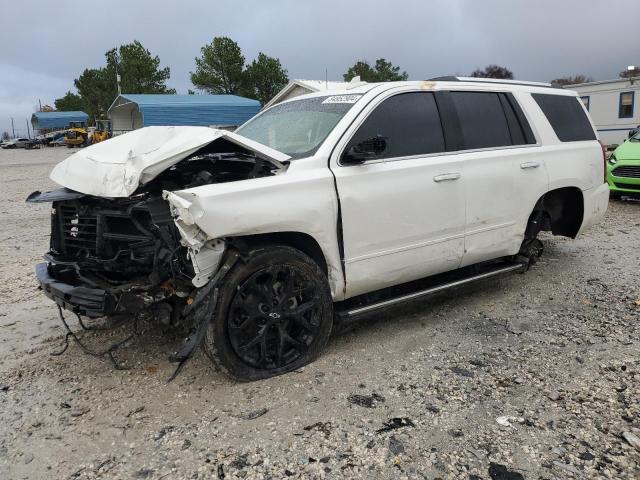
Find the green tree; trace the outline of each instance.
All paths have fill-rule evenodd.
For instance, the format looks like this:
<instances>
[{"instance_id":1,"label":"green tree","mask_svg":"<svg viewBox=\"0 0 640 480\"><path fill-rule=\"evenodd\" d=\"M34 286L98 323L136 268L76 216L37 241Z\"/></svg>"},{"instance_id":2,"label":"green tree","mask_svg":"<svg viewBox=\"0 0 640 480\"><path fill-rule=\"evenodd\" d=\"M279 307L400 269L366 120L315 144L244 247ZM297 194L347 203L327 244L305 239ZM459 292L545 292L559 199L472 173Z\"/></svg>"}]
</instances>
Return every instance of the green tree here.
<instances>
[{"instance_id":1,"label":"green tree","mask_svg":"<svg viewBox=\"0 0 640 480\"><path fill-rule=\"evenodd\" d=\"M110 104L114 99L117 93L117 85L114 91L111 85L111 81L107 77L103 68L98 69L85 69L78 78L74 80L74 84L85 105L85 110L92 119L103 117ZM114 77L113 83L116 82Z\"/></svg>"},{"instance_id":2,"label":"green tree","mask_svg":"<svg viewBox=\"0 0 640 480\"><path fill-rule=\"evenodd\" d=\"M158 56L153 56L138 40L132 43L123 45L118 48L114 48L105 53L106 66L95 69L85 69L81 75L73 82L84 104L86 112L94 119L106 116L107 110L117 95L117 73L121 78L121 90L125 93L137 93L158 94L175 93L175 89L169 88L166 83L170 76L170 71L169 67L160 68L160 60Z\"/></svg>"},{"instance_id":3,"label":"green tree","mask_svg":"<svg viewBox=\"0 0 640 480\"><path fill-rule=\"evenodd\" d=\"M117 93L116 74L121 74L121 92L136 94L156 94L175 93L175 89L167 87L166 82L170 76L170 67L160 68L160 60L158 56L153 56L138 40L130 44L126 44L108 51L105 55L107 62L104 73L108 79L112 79L110 83Z\"/></svg>"},{"instance_id":4,"label":"green tree","mask_svg":"<svg viewBox=\"0 0 640 480\"><path fill-rule=\"evenodd\" d=\"M513 72L506 68L498 65L493 64L489 65L483 69L477 69L470 74L471 77L487 78L502 79L514 79Z\"/></svg>"},{"instance_id":5,"label":"green tree","mask_svg":"<svg viewBox=\"0 0 640 480\"><path fill-rule=\"evenodd\" d=\"M244 72L245 60L239 45L228 37L215 37L210 44L201 47L201 56L195 58L196 66L195 72L190 73L191 81L196 88L214 94L240 94L245 84Z\"/></svg>"},{"instance_id":6,"label":"green tree","mask_svg":"<svg viewBox=\"0 0 640 480\"><path fill-rule=\"evenodd\" d=\"M349 81L358 75L362 81L371 82L403 81L408 79L408 75L405 70L400 73L400 66L395 66L384 58L376 59L375 65L373 67L365 60L359 60L343 74L344 81Z\"/></svg>"},{"instance_id":7,"label":"green tree","mask_svg":"<svg viewBox=\"0 0 640 480\"><path fill-rule=\"evenodd\" d=\"M576 74L578 75L557 78L552 80L550 83L555 86L560 87L568 85L572 85L584 83L588 82L593 81L593 79L582 74Z\"/></svg>"},{"instance_id":8,"label":"green tree","mask_svg":"<svg viewBox=\"0 0 640 480\"><path fill-rule=\"evenodd\" d=\"M83 100L81 96L68 91L63 97L56 99L54 104L56 110L61 111L81 111L85 108Z\"/></svg>"},{"instance_id":9,"label":"green tree","mask_svg":"<svg viewBox=\"0 0 640 480\"><path fill-rule=\"evenodd\" d=\"M287 85L288 81L287 70L283 68L278 58L270 57L260 51L257 57L246 69L244 73L245 78L243 91L246 95L258 100L264 105L270 100L283 88Z\"/></svg>"}]
</instances>

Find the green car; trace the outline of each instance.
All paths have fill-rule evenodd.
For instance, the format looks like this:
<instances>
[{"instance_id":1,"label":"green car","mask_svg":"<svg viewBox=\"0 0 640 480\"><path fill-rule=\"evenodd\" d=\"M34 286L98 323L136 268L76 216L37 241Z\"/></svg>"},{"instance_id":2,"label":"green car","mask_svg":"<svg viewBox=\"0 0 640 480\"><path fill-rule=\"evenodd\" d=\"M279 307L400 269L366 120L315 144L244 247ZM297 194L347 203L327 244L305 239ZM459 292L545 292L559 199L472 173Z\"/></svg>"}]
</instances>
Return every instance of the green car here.
<instances>
[{"instance_id":1,"label":"green car","mask_svg":"<svg viewBox=\"0 0 640 480\"><path fill-rule=\"evenodd\" d=\"M623 195L632 196L640 196L640 129L626 141L617 147L607 163L607 179L610 189L610 194L611 198L619 198Z\"/></svg>"}]
</instances>

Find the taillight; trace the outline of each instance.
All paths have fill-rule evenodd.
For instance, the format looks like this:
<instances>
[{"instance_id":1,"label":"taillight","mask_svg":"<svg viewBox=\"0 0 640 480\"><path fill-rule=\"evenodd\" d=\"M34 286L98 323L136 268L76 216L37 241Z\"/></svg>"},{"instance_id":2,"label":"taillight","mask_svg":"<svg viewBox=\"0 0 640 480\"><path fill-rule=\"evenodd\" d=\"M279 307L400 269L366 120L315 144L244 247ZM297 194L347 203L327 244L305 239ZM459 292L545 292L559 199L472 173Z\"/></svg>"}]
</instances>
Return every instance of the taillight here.
<instances>
[{"instance_id":1,"label":"taillight","mask_svg":"<svg viewBox=\"0 0 640 480\"><path fill-rule=\"evenodd\" d=\"M601 142L603 141L599 141L601 147L603 160L603 177L604 183L607 183L607 165L606 150L605 145Z\"/></svg>"}]
</instances>

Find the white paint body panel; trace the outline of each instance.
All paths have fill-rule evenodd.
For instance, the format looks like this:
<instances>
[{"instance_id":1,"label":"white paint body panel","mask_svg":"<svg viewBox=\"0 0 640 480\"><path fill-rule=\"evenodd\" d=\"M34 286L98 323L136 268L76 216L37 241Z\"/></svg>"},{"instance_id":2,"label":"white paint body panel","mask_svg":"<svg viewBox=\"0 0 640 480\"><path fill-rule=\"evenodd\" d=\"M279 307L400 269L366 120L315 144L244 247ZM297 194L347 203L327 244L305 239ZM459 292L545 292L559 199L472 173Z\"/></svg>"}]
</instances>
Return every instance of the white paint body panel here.
<instances>
[{"instance_id":1,"label":"white paint body panel","mask_svg":"<svg viewBox=\"0 0 640 480\"><path fill-rule=\"evenodd\" d=\"M327 167L316 168L312 159L294 161L286 172L273 176L242 181L207 185L169 193L166 198L181 213L179 218L195 225L211 239L280 232L295 232L309 235L319 243L327 263L330 286L334 299L343 298L345 281L342 272L336 226L338 215L338 206L333 177Z\"/></svg>"},{"instance_id":2,"label":"white paint body panel","mask_svg":"<svg viewBox=\"0 0 640 480\"><path fill-rule=\"evenodd\" d=\"M273 176L209 185L166 193L186 244L196 251L207 242L231 237L293 231L311 236L320 247L327 263L329 283L335 301L468 265L518 253L530 214L539 198L553 188L578 187L584 195L584 216L581 231L600 220L606 210L609 190L604 183L602 154L597 141L561 143L530 93L547 93L575 96L573 92L528 85L463 82L402 82L360 85L331 95L363 95L338 123L312 157L290 161L289 168ZM371 162L361 165L341 166L338 160L351 135L381 99L403 91L465 90L510 92L515 96L528 119L537 141L536 145L457 152ZM288 156L233 133L201 127L152 127L136 131L83 150L57 166L50 178L69 188L94 195L112 197L127 196L143 183L221 136L270 160L287 161ZM456 181L434 182L435 175L456 174ZM327 93L315 93L306 97L323 96Z\"/></svg>"},{"instance_id":3,"label":"white paint body panel","mask_svg":"<svg viewBox=\"0 0 640 480\"><path fill-rule=\"evenodd\" d=\"M462 174L462 163L452 158L434 157L424 157L337 168L335 172L342 211L342 219L346 275L348 280L347 295L352 296L370 291L374 282L379 289L424 277L424 271L438 273L458 268L462 257L464 244L465 206L464 183L459 180L434 183L434 176L452 173Z\"/></svg>"},{"instance_id":4,"label":"white paint body panel","mask_svg":"<svg viewBox=\"0 0 640 480\"><path fill-rule=\"evenodd\" d=\"M96 196L109 197L128 197L141 185L148 182L165 170L192 154L204 146L220 138L224 138L236 144L254 151L265 158L286 161L289 157L268 147L230 132L206 127L146 127L113 138L82 149L58 164L51 173L50 178L55 182L73 190Z\"/></svg>"}]
</instances>

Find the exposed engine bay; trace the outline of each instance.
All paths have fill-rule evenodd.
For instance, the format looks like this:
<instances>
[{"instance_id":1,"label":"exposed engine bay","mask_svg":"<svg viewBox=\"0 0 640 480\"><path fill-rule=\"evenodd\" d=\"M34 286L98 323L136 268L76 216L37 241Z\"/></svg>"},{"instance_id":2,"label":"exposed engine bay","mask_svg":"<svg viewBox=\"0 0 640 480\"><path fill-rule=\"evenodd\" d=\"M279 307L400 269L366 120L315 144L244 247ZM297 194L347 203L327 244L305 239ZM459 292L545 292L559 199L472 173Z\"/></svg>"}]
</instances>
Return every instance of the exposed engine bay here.
<instances>
[{"instance_id":1,"label":"exposed engine bay","mask_svg":"<svg viewBox=\"0 0 640 480\"><path fill-rule=\"evenodd\" d=\"M150 181L141 185L129 197L109 198L88 195L65 188L45 193L35 192L28 197L27 202L52 202L50 251L45 255L46 264L38 265L40 282L46 294L61 306L81 315L92 317L137 312L154 305L161 320L168 323L175 319L193 296L195 290L205 284L218 266L226 247L224 239L213 239L196 249L186 244L174 220L169 203L162 197L163 193L217 183L232 182L274 175L286 167L277 161L262 158L234 144L232 152L220 152L221 148L231 150L229 142L220 139L166 169Z\"/></svg>"}]
</instances>

